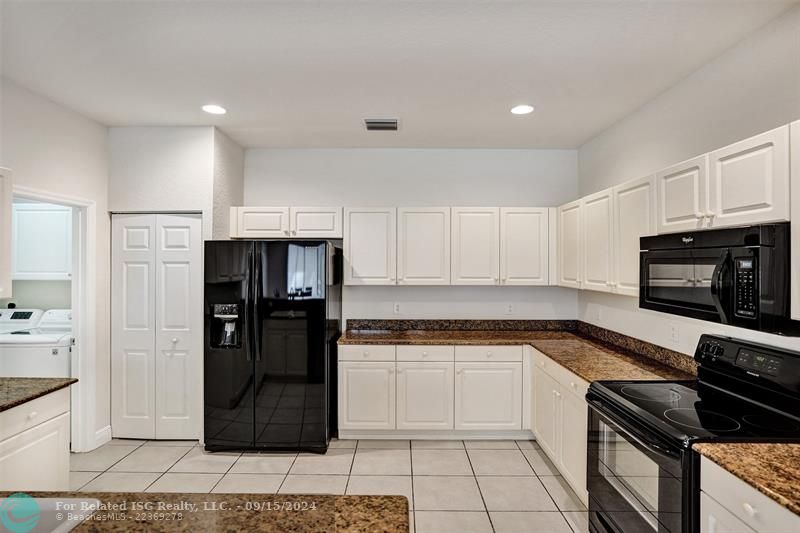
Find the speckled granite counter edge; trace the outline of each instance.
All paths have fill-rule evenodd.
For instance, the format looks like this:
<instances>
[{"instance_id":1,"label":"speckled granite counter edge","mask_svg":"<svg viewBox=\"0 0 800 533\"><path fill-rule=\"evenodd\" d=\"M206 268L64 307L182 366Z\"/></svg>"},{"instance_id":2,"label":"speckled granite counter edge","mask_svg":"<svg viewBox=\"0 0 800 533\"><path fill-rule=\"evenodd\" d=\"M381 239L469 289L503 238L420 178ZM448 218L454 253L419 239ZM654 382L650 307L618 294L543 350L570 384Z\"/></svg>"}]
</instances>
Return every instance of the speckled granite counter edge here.
<instances>
[{"instance_id":1,"label":"speckled granite counter edge","mask_svg":"<svg viewBox=\"0 0 800 533\"><path fill-rule=\"evenodd\" d=\"M800 515L800 466L797 466L800 458L800 444L776 443L695 443L692 448L701 455L795 514ZM784 461L776 457L776 450L780 456L780 450L794 450ZM794 472L789 472L790 481L784 474L787 468L794 468ZM759 448L769 448L768 459Z\"/></svg>"},{"instance_id":2,"label":"speckled granite counter edge","mask_svg":"<svg viewBox=\"0 0 800 533\"><path fill-rule=\"evenodd\" d=\"M573 320L441 320L419 319L392 320L350 319L346 323L348 331L405 331L409 330L476 331L486 330L507 332L512 331L563 331L573 333L612 350L621 351L627 355L646 358L693 376L697 375L697 365L692 357L636 338L581 321ZM342 344L347 344L346 338Z\"/></svg>"},{"instance_id":3,"label":"speckled granite counter edge","mask_svg":"<svg viewBox=\"0 0 800 533\"><path fill-rule=\"evenodd\" d=\"M8 410L69 386L79 381L74 378L25 378L3 377L0 380L0 390L2 390L3 383L11 380L22 383L23 381L31 384L25 388L30 388L30 392L23 392L21 396L16 397L9 400L4 400L0 399L0 412Z\"/></svg>"}]
</instances>

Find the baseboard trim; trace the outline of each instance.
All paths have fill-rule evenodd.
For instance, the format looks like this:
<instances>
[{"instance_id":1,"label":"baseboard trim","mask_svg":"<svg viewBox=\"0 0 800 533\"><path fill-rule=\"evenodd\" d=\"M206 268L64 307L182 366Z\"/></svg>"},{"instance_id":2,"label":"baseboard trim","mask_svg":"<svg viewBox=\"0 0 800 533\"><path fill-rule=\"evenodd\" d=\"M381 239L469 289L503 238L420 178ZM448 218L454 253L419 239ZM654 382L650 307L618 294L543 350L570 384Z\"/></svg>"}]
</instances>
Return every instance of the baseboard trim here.
<instances>
[{"instance_id":1,"label":"baseboard trim","mask_svg":"<svg viewBox=\"0 0 800 533\"><path fill-rule=\"evenodd\" d=\"M339 430L339 439L361 439L384 440L388 439L431 440L535 440L533 432L528 430L494 431L490 432L484 431L459 431L451 430L429 431L411 431L389 430L382 431L374 430Z\"/></svg>"},{"instance_id":2,"label":"baseboard trim","mask_svg":"<svg viewBox=\"0 0 800 533\"><path fill-rule=\"evenodd\" d=\"M95 441L93 449L101 446L106 443L111 441L112 435L111 427L112 426L108 425L100 429L95 432Z\"/></svg>"}]
</instances>

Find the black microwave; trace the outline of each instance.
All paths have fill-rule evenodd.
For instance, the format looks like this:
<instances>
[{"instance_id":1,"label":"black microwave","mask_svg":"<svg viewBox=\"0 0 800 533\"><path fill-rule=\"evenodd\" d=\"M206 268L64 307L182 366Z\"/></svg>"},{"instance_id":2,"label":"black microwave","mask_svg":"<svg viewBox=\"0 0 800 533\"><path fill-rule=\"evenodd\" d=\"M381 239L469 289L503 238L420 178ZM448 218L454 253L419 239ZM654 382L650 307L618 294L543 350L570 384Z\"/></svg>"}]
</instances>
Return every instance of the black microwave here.
<instances>
[{"instance_id":1,"label":"black microwave","mask_svg":"<svg viewBox=\"0 0 800 533\"><path fill-rule=\"evenodd\" d=\"M640 308L663 312L745 328L792 336L800 336L800 322L790 320L790 223L769 224L642 237L640 241Z\"/></svg>"}]
</instances>

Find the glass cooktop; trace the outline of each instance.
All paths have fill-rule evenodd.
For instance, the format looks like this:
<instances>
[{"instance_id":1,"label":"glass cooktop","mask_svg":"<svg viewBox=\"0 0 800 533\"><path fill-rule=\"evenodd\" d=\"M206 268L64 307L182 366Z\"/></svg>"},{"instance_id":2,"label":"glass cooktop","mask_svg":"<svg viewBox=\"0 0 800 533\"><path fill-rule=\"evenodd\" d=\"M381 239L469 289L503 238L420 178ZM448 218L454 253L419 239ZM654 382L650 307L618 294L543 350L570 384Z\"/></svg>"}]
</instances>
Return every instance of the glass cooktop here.
<instances>
[{"instance_id":1,"label":"glass cooktop","mask_svg":"<svg viewBox=\"0 0 800 533\"><path fill-rule=\"evenodd\" d=\"M698 439L713 440L729 438L736 439L800 439L800 420L765 408L755 403L743 400L692 381L671 382L659 381L655 382L601 382L597 384L615 403L634 414L647 413L651 421L669 433L685 441Z\"/></svg>"}]
</instances>

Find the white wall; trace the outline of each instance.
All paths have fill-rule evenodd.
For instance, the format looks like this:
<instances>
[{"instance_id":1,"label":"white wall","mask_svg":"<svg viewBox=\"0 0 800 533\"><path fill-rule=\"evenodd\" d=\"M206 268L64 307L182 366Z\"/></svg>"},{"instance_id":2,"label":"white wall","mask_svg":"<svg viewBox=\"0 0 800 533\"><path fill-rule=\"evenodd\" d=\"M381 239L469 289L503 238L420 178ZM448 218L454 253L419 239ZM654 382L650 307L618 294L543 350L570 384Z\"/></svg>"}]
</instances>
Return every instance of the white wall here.
<instances>
[{"instance_id":1,"label":"white wall","mask_svg":"<svg viewBox=\"0 0 800 533\"><path fill-rule=\"evenodd\" d=\"M148 211L201 211L203 215L203 232L205 238L211 238L213 219L213 149L214 127L114 127L109 129L110 178L109 189L109 209L114 212Z\"/></svg>"},{"instance_id":2,"label":"white wall","mask_svg":"<svg viewBox=\"0 0 800 533\"><path fill-rule=\"evenodd\" d=\"M792 9L611 128L579 148L580 194L587 194L626 180L650 174L672 164L789 122L800 116L800 7ZM800 341L638 309L638 299L583 291L580 295L579 317L583 320L689 354L693 353L699 335L704 332L717 333L800 349Z\"/></svg>"},{"instance_id":3,"label":"white wall","mask_svg":"<svg viewBox=\"0 0 800 533\"><path fill-rule=\"evenodd\" d=\"M6 307L8 303L15 303L17 308L50 309L64 309L71 308L71 282L60 280L13 280L12 285L13 298L5 299L0 299L0 306Z\"/></svg>"},{"instance_id":4,"label":"white wall","mask_svg":"<svg viewBox=\"0 0 800 533\"><path fill-rule=\"evenodd\" d=\"M96 281L97 380L95 425L98 430L110 424L110 398L109 287L109 220L107 216L108 180L107 128L41 96L33 93L6 79L2 79L2 152L0 156L0 165L12 168L15 183L50 193L95 201L98 217L95 239L97 256Z\"/></svg>"},{"instance_id":5,"label":"white wall","mask_svg":"<svg viewBox=\"0 0 800 533\"><path fill-rule=\"evenodd\" d=\"M245 155L245 205L309 206L322 205L347 206L424 206L428 205L555 206L577 196L577 169L576 152L571 150L476 150L430 149L248 149ZM345 318L397 318L574 319L577 314L577 294L573 291L551 287L538 288L506 287L346 287L343 293L343 313ZM400 313L393 313L393 303L400 303ZM514 309L508 313L509 303Z\"/></svg>"},{"instance_id":6,"label":"white wall","mask_svg":"<svg viewBox=\"0 0 800 533\"><path fill-rule=\"evenodd\" d=\"M213 175L213 239L228 239L230 234L230 219L229 215L231 206L239 206L243 204L243 194L244 150L237 144L215 127L214 132L214 151L213 156L214 160Z\"/></svg>"}]
</instances>

